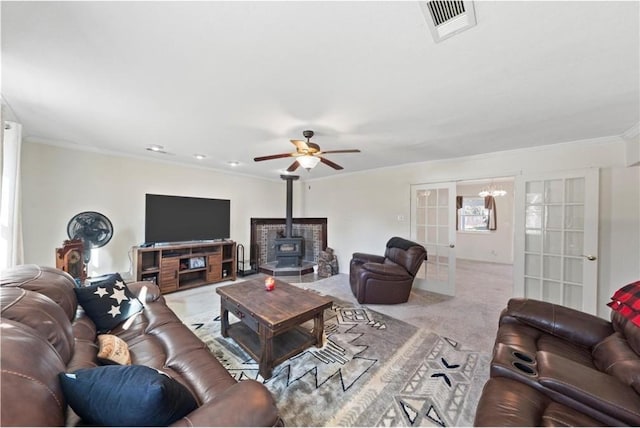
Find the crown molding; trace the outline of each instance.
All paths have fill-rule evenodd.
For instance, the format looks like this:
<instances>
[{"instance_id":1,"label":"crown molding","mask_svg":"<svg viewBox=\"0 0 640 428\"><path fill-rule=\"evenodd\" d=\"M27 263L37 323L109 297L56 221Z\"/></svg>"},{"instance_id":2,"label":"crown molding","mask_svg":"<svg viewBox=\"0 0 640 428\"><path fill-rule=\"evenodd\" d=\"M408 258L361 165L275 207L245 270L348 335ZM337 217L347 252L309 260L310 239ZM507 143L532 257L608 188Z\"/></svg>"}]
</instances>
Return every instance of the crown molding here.
<instances>
[{"instance_id":1,"label":"crown molding","mask_svg":"<svg viewBox=\"0 0 640 428\"><path fill-rule=\"evenodd\" d=\"M54 140L38 137L26 137L23 141L28 144L41 144L65 149L116 157L132 159L153 163L162 163L181 167L198 169L210 171L217 173L232 175L265 181L280 182L279 176L272 178L267 178L237 171L232 171L205 165L197 165L169 158L165 159L159 158L151 158L147 156L121 152L97 147L80 145L72 142L58 140Z\"/></svg>"},{"instance_id":2,"label":"crown molding","mask_svg":"<svg viewBox=\"0 0 640 428\"><path fill-rule=\"evenodd\" d=\"M630 128L621 135L622 138L627 141L632 140L634 140L640 137L640 122L638 122Z\"/></svg>"},{"instance_id":3,"label":"crown molding","mask_svg":"<svg viewBox=\"0 0 640 428\"><path fill-rule=\"evenodd\" d=\"M629 167L636 166L640 166L640 122L638 122L621 135L621 138L625 141L626 147L625 146L626 152L626 165Z\"/></svg>"}]
</instances>

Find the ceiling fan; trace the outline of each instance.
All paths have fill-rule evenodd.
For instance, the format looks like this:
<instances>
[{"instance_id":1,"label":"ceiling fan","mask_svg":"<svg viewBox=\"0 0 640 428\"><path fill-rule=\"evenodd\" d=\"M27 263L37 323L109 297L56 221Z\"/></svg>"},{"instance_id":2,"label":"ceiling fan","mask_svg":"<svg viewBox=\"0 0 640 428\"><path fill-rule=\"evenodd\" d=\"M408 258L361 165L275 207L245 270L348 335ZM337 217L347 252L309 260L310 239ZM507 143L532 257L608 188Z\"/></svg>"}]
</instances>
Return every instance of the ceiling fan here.
<instances>
[{"instance_id":1,"label":"ceiling fan","mask_svg":"<svg viewBox=\"0 0 640 428\"><path fill-rule=\"evenodd\" d=\"M307 141L297 140L290 140L296 147L296 152L277 154L253 158L255 162L289 157L293 157L297 159L287 168L287 172L293 172L300 166L308 170L311 169L321 162L337 170L342 170L343 167L321 156L325 154L346 153L359 153L361 150L354 149L322 151L319 145L310 142L310 138L315 134L312 130L304 130L303 135Z\"/></svg>"}]
</instances>

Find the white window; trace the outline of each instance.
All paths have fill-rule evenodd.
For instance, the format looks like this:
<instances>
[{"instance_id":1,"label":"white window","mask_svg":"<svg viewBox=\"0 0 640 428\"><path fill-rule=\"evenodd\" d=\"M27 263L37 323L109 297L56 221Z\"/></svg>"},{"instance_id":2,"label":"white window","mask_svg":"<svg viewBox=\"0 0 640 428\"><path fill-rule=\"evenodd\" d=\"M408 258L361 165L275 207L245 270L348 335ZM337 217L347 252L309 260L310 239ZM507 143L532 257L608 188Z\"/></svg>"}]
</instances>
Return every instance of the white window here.
<instances>
[{"instance_id":1,"label":"white window","mask_svg":"<svg viewBox=\"0 0 640 428\"><path fill-rule=\"evenodd\" d=\"M485 202L483 197L462 197L462 208L458 210L459 220L459 231L469 231L473 232L478 231L489 231L489 209L485 209Z\"/></svg>"}]
</instances>

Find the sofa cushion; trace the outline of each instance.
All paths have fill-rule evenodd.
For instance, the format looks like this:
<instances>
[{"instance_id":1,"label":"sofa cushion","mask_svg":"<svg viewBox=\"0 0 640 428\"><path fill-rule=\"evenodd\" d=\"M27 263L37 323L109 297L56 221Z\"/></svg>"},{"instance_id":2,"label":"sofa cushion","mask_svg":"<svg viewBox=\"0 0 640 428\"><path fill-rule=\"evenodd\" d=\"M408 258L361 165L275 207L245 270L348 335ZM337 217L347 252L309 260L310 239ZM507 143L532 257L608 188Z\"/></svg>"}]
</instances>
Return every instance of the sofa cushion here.
<instances>
[{"instance_id":1,"label":"sofa cushion","mask_svg":"<svg viewBox=\"0 0 640 428\"><path fill-rule=\"evenodd\" d=\"M17 266L9 269L3 270L0 275L0 285L3 287L13 287L20 288L43 294L50 298L64 310L69 320L73 320L76 314L77 306L77 301L75 293L73 291L76 286L74 279L68 273L61 270L49 267L40 266L33 264Z\"/></svg>"},{"instance_id":2,"label":"sofa cushion","mask_svg":"<svg viewBox=\"0 0 640 428\"><path fill-rule=\"evenodd\" d=\"M640 327L634 324L618 312L612 311L611 318L613 327L616 332L620 332L623 337L627 340L630 346L636 354L640 355Z\"/></svg>"},{"instance_id":3,"label":"sofa cushion","mask_svg":"<svg viewBox=\"0 0 640 428\"><path fill-rule=\"evenodd\" d=\"M99 333L108 332L122 322L134 315L138 314L143 308L142 304L128 288L124 282L116 281L113 285L109 284L101 285L95 285L87 287L74 288L79 303L89 317L94 322Z\"/></svg>"},{"instance_id":4,"label":"sofa cushion","mask_svg":"<svg viewBox=\"0 0 640 428\"><path fill-rule=\"evenodd\" d=\"M474 426L542 426L551 427L556 426L560 427L577 426L602 426L604 422L594 419L587 415L551 399L541 391L514 380L500 377L495 377L488 380L485 385L476 409Z\"/></svg>"},{"instance_id":5,"label":"sofa cushion","mask_svg":"<svg viewBox=\"0 0 640 428\"><path fill-rule=\"evenodd\" d=\"M640 356L633 351L625 337L621 333L616 332L594 347L593 352L594 362L598 369L607 373L615 377L622 382L632 387L640 394Z\"/></svg>"},{"instance_id":6,"label":"sofa cushion","mask_svg":"<svg viewBox=\"0 0 640 428\"><path fill-rule=\"evenodd\" d=\"M513 323L526 324L549 335L556 337L558 341L564 341L582 347L591 348L614 332L610 323L599 317L567 307L547 302L532 299L512 298L508 302L507 308L500 316L499 324Z\"/></svg>"},{"instance_id":7,"label":"sofa cushion","mask_svg":"<svg viewBox=\"0 0 640 428\"><path fill-rule=\"evenodd\" d=\"M414 242L397 237L393 237L388 241L386 250L385 251L385 258L403 267L412 277L416 275L423 262L427 257L426 251L424 247Z\"/></svg>"},{"instance_id":8,"label":"sofa cushion","mask_svg":"<svg viewBox=\"0 0 640 428\"><path fill-rule=\"evenodd\" d=\"M0 382L0 426L61 426L65 424L64 411L64 397L57 374L65 368L65 364L53 346L39 332L28 326L2 317L0 321L0 349L2 376Z\"/></svg>"},{"instance_id":9,"label":"sofa cushion","mask_svg":"<svg viewBox=\"0 0 640 428\"><path fill-rule=\"evenodd\" d=\"M122 366L111 365L78 370L73 373L60 373L59 377L65 397L70 406L82 419L85 423L107 426L167 426L185 416L198 407L197 403L191 393L179 382L152 368L139 365Z\"/></svg>"},{"instance_id":10,"label":"sofa cushion","mask_svg":"<svg viewBox=\"0 0 640 428\"><path fill-rule=\"evenodd\" d=\"M570 359L575 362L591 368L594 367L592 354L589 348L583 347L564 339L545 332L534 327L519 323L513 322L507 322L500 325L496 337L496 346L502 344L534 356L538 351L547 351Z\"/></svg>"},{"instance_id":11,"label":"sofa cushion","mask_svg":"<svg viewBox=\"0 0 640 428\"><path fill-rule=\"evenodd\" d=\"M64 309L44 294L16 287L1 287L0 292L0 303L2 318L9 319L30 327L36 331L54 347L65 364L70 360L74 350L74 340L71 323L67 317Z\"/></svg>"}]
</instances>

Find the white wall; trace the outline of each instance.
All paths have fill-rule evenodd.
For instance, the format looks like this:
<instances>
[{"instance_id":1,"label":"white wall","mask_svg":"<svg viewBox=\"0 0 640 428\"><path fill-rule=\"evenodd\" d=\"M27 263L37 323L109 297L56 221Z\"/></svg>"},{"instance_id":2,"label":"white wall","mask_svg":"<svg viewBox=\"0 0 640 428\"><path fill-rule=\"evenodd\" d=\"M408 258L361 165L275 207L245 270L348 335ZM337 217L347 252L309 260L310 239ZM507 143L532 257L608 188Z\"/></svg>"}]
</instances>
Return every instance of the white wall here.
<instances>
[{"instance_id":1,"label":"white wall","mask_svg":"<svg viewBox=\"0 0 640 428\"><path fill-rule=\"evenodd\" d=\"M609 311L604 305L615 290L633 280L640 279L640 193L638 189L640 173L637 167L625 168L625 143L620 138L613 138L540 147L534 149L509 151L467 158L409 164L398 167L341 175L308 182L304 194L304 216L325 216L329 218L328 237L329 245L336 249L341 272L348 272L348 264L353 252L368 252L381 254L388 238L395 235L410 237L410 184L467 180L594 167L600 167L604 178L600 184L601 211L600 215L599 314L607 318ZM397 221L398 214L404 216L404 221Z\"/></svg>"},{"instance_id":2,"label":"white wall","mask_svg":"<svg viewBox=\"0 0 640 428\"><path fill-rule=\"evenodd\" d=\"M32 263L55 266L55 250L67 238L66 225L75 214L85 211L98 211L110 219L114 227L114 236L108 244L97 251L89 267L89 273L126 272L130 270L129 254L131 247L144 242L145 193L150 193L213 198L231 200L231 238L249 248L251 217L285 217L285 184L276 177L271 181L160 162L152 162L25 142L22 153L22 184L25 263Z\"/></svg>"},{"instance_id":3,"label":"white wall","mask_svg":"<svg viewBox=\"0 0 640 428\"><path fill-rule=\"evenodd\" d=\"M599 313L608 315L610 310L602 305L608 302L614 291L627 284L640 279L640 166L633 167L615 167L602 169L600 175L600 184L601 188L599 210L600 225L599 232L599 288L598 292L599 302L603 302L599 308Z\"/></svg>"},{"instance_id":4,"label":"white wall","mask_svg":"<svg viewBox=\"0 0 640 428\"><path fill-rule=\"evenodd\" d=\"M625 143L617 137L605 140L565 144L444 161L424 162L358 173L344 173L328 178L294 183L294 217L328 217L328 245L336 250L341 272L348 272L351 253L359 251L381 254L388 238L395 235L410 237L410 184L468 180L591 167L601 167L599 259L599 314L606 317L609 312L604 305L617 288L640 277L640 167L625 167ZM25 142L23 146L23 215L25 263L55 265L54 249L66 238L66 226L72 216L82 211L93 210L101 212L112 220L115 230L114 238L99 254L99 266L91 267L100 273L129 270L128 250L144 240L144 193L156 193L231 199L231 238L248 245L250 217L284 217L286 187L281 180L268 181L163 163L136 160Z\"/></svg>"},{"instance_id":5,"label":"white wall","mask_svg":"<svg viewBox=\"0 0 640 428\"><path fill-rule=\"evenodd\" d=\"M626 164L629 166L640 166L640 141L626 141Z\"/></svg>"},{"instance_id":6,"label":"white wall","mask_svg":"<svg viewBox=\"0 0 640 428\"><path fill-rule=\"evenodd\" d=\"M513 264L513 244L514 196L513 192L514 188L513 181L502 181L495 183L508 194L495 198L497 217L497 226L495 231L469 232L458 231L456 235L456 257L462 259L509 264ZM489 183L457 183L457 196L470 197L478 197L478 193Z\"/></svg>"}]
</instances>

